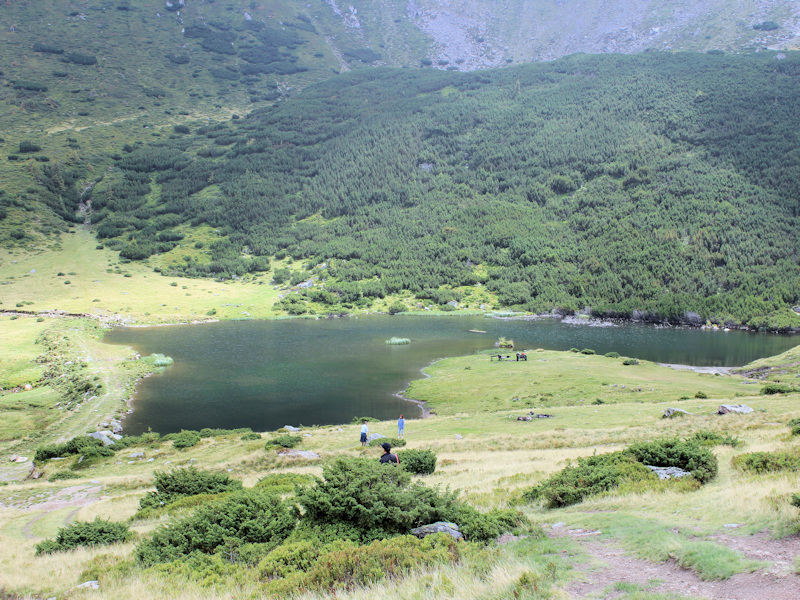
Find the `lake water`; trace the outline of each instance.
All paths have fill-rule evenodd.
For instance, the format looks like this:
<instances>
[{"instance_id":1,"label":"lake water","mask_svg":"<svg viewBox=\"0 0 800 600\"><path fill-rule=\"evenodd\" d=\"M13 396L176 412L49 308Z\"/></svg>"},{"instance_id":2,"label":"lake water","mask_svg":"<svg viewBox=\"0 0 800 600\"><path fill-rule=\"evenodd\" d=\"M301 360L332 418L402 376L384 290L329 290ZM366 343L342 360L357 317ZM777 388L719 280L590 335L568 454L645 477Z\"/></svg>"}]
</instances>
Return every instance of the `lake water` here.
<instances>
[{"instance_id":1,"label":"lake water","mask_svg":"<svg viewBox=\"0 0 800 600\"><path fill-rule=\"evenodd\" d=\"M187 429L251 427L255 431L273 430L286 425L314 425L349 423L355 415L395 420L401 413L410 419L421 416L419 407L396 396L410 381L421 377L420 370L437 359L491 349L500 336L514 340L516 349L542 348L560 350L591 348L600 354L613 351L622 355L661 362L709 366L740 366L758 358L778 354L800 343L797 337L763 333L665 328L634 324L606 327L568 324L552 319L528 321L470 317L420 317L397 315L314 320L244 321L195 325L111 330L104 338L108 343L130 345L143 355L162 352L176 361L161 374L144 379L137 388L132 411L123 424L127 434L138 434L150 428L163 434ZM391 346L384 342L392 337L410 338L409 345Z\"/></svg>"}]
</instances>

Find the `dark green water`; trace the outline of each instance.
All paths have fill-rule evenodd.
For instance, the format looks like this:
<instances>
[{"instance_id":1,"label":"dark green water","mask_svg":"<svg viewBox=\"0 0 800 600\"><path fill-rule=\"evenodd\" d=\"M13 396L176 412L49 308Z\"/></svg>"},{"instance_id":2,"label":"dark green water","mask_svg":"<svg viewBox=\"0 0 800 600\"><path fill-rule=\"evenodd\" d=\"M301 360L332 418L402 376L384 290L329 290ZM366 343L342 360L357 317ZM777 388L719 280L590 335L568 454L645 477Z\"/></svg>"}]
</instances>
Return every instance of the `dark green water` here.
<instances>
[{"instance_id":1,"label":"dark green water","mask_svg":"<svg viewBox=\"0 0 800 600\"><path fill-rule=\"evenodd\" d=\"M143 355L159 352L172 357L176 363L161 374L143 380L137 389L133 412L124 423L126 434L138 434L149 428L164 434L185 429L250 427L257 431L274 430L285 425L349 423L355 415L394 420L402 412L408 419L420 416L420 408L395 396L420 375L420 370L436 359L490 349L501 335L514 340L517 348L540 348L561 350L590 348L599 353L615 351L623 355L661 362L709 366L739 366L761 357L778 354L800 343L797 337L750 333L664 328L632 324L610 327L565 324L555 320L505 321L481 317L372 316L368 317L317 320L249 321L197 325L112 330L105 338L108 343L130 345ZM410 345L390 346L384 342L391 337L411 338ZM485 330L486 334L470 333L470 329Z\"/></svg>"}]
</instances>

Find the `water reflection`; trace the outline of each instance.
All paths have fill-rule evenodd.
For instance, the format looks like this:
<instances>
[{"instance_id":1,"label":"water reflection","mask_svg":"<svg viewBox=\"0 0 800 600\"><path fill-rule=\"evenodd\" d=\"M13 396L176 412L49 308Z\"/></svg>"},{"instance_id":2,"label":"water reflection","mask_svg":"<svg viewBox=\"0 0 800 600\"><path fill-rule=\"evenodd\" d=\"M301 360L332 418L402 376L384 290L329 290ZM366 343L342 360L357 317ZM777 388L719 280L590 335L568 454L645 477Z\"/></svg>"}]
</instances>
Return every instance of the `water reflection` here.
<instances>
[{"instance_id":1,"label":"water reflection","mask_svg":"<svg viewBox=\"0 0 800 600\"><path fill-rule=\"evenodd\" d=\"M144 355L160 351L176 360L164 373L142 381L135 396L134 413L125 421L125 433L134 434L149 429L165 433L186 429L251 427L258 431L277 429L284 425L349 423L354 416L372 416L383 419L419 416L419 409L395 396L431 362L442 357L469 354L492 347L500 335L514 340L517 348L577 349L590 348L599 353L614 351L622 355L661 362L710 366L736 366L787 350L798 343L796 338L771 334L664 328L632 324L610 327L567 324L553 320L505 321L480 317L448 317L378 316L324 320L247 321L188 326L118 329L108 333L106 342L133 346ZM411 338L411 344L396 346L384 344L391 337ZM470 329L485 330L486 334L470 333Z\"/></svg>"}]
</instances>

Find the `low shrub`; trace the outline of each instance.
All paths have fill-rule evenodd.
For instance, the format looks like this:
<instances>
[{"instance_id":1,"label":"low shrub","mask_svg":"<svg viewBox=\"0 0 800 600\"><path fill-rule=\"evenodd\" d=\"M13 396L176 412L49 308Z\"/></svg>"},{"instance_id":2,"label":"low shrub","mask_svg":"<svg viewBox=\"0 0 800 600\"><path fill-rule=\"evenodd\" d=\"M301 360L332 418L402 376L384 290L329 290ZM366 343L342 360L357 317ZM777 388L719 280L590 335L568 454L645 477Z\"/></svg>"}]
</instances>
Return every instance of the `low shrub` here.
<instances>
[{"instance_id":1,"label":"low shrub","mask_svg":"<svg viewBox=\"0 0 800 600\"><path fill-rule=\"evenodd\" d=\"M233 479L226 473L215 473L199 470L193 467L183 469L177 469L170 472L155 471L154 476L156 492L149 492L141 499L139 504L140 508L156 508L163 506L183 497L201 494L214 494L242 490L242 485L241 481Z\"/></svg>"},{"instance_id":2,"label":"low shrub","mask_svg":"<svg viewBox=\"0 0 800 600\"><path fill-rule=\"evenodd\" d=\"M705 446L727 445L735 448L742 445L742 441L728 434L723 435L720 433L707 430L700 430L695 433L691 440L697 441L700 445Z\"/></svg>"},{"instance_id":3,"label":"low shrub","mask_svg":"<svg viewBox=\"0 0 800 600\"><path fill-rule=\"evenodd\" d=\"M200 442L201 438L198 432L183 430L178 434L176 434L173 440L173 446L178 449L183 449L195 446Z\"/></svg>"},{"instance_id":4,"label":"low shrub","mask_svg":"<svg viewBox=\"0 0 800 600\"><path fill-rule=\"evenodd\" d=\"M384 437L374 439L368 442L368 447L374 447L382 445L384 443L389 443L392 448L401 447L405 446L407 442L403 439L397 438L388 438Z\"/></svg>"},{"instance_id":5,"label":"low shrub","mask_svg":"<svg viewBox=\"0 0 800 600\"><path fill-rule=\"evenodd\" d=\"M208 438L252 433L252 429L248 427L246 428L225 429L217 428L202 428L199 433L202 438Z\"/></svg>"},{"instance_id":6,"label":"low shrub","mask_svg":"<svg viewBox=\"0 0 800 600\"><path fill-rule=\"evenodd\" d=\"M733 457L731 463L733 467L743 471L748 471L759 474L790 470L797 470L800 466L800 448L794 448L785 451L771 452L756 452L743 454Z\"/></svg>"},{"instance_id":7,"label":"low shrub","mask_svg":"<svg viewBox=\"0 0 800 600\"><path fill-rule=\"evenodd\" d=\"M243 441L246 441L261 440L261 434L254 432L250 432L243 435L239 438Z\"/></svg>"},{"instance_id":8,"label":"low shrub","mask_svg":"<svg viewBox=\"0 0 800 600\"><path fill-rule=\"evenodd\" d=\"M636 359L629 358L624 360L622 364L626 366L634 366L639 365L639 361Z\"/></svg>"},{"instance_id":9,"label":"low shrub","mask_svg":"<svg viewBox=\"0 0 800 600\"><path fill-rule=\"evenodd\" d=\"M414 474L423 475L431 474L435 472L437 457L433 451L429 450L419 450L409 449L397 453L402 468Z\"/></svg>"},{"instance_id":10,"label":"low shrub","mask_svg":"<svg viewBox=\"0 0 800 600\"><path fill-rule=\"evenodd\" d=\"M576 465L571 465L550 477L538 486L530 489L524 493L524 497L533 501L542 499L548 508L556 508L577 503L588 497L602 493L618 487L624 479L635 479L656 478L654 474L632 456L621 451L587 458L579 458Z\"/></svg>"},{"instance_id":11,"label":"low shrub","mask_svg":"<svg viewBox=\"0 0 800 600\"><path fill-rule=\"evenodd\" d=\"M616 352L609 352L605 354L606 357L611 358L620 358L620 354Z\"/></svg>"},{"instance_id":12,"label":"low shrub","mask_svg":"<svg viewBox=\"0 0 800 600\"><path fill-rule=\"evenodd\" d=\"M715 455L709 450L693 440L683 440L677 438L638 443L626 449L643 464L661 467L677 467L691 472L692 476L702 483L706 483L716 476L718 469L718 464Z\"/></svg>"},{"instance_id":13,"label":"low shrub","mask_svg":"<svg viewBox=\"0 0 800 600\"><path fill-rule=\"evenodd\" d=\"M48 481L53 482L59 481L66 480L78 479L84 477L81 474L70 471L58 471L49 477Z\"/></svg>"},{"instance_id":14,"label":"low shrub","mask_svg":"<svg viewBox=\"0 0 800 600\"><path fill-rule=\"evenodd\" d=\"M585 348L580 351L580 352L585 355L594 355L595 353L596 352L592 349Z\"/></svg>"},{"instance_id":15,"label":"low shrub","mask_svg":"<svg viewBox=\"0 0 800 600\"><path fill-rule=\"evenodd\" d=\"M398 579L415 570L460 562L464 548L446 534L435 534L421 540L411 536L403 536L385 540L377 540L362 546L345 542L333 543L318 549L302 543L295 544L286 552L275 551L259 564L259 571L262 577L269 577L269 573L285 573L282 578L273 580L268 587L270 594L279 597L287 597L299 589L313 590L334 593L376 583L384 579ZM307 570L302 569L307 564Z\"/></svg>"},{"instance_id":16,"label":"low shrub","mask_svg":"<svg viewBox=\"0 0 800 600\"><path fill-rule=\"evenodd\" d=\"M276 437L270 440L266 443L266 449L269 449L275 446L279 446L285 448L293 448L299 444L302 440L302 437L288 434L284 434Z\"/></svg>"},{"instance_id":17,"label":"low shrub","mask_svg":"<svg viewBox=\"0 0 800 600\"><path fill-rule=\"evenodd\" d=\"M365 421L368 422L380 422L380 419L375 418L371 417L355 417L351 420L351 424L355 425L359 425Z\"/></svg>"},{"instance_id":18,"label":"low shrub","mask_svg":"<svg viewBox=\"0 0 800 600\"><path fill-rule=\"evenodd\" d=\"M699 391L695 393L694 398L699 399L707 399L708 397L709 396L705 393L701 391Z\"/></svg>"},{"instance_id":19,"label":"low shrub","mask_svg":"<svg viewBox=\"0 0 800 600\"><path fill-rule=\"evenodd\" d=\"M271 473L258 481L255 486L256 489L268 490L272 492L284 495L289 494L293 494L298 487L308 487L314 480L312 475L292 473Z\"/></svg>"},{"instance_id":20,"label":"low shrub","mask_svg":"<svg viewBox=\"0 0 800 600\"><path fill-rule=\"evenodd\" d=\"M683 440L675 438L635 444L622 451L586 458L579 458L576 465L570 465L524 493L525 498L531 500L542 500L548 508L562 507L579 502L588 497L612 490L624 483L628 485L644 482L656 483L658 479L645 465L664 467L676 467L689 471L697 482L706 483L717 474L718 466L716 457L696 439Z\"/></svg>"},{"instance_id":21,"label":"low shrub","mask_svg":"<svg viewBox=\"0 0 800 600\"><path fill-rule=\"evenodd\" d=\"M79 436L60 444L55 444L41 447L37 449L34 457L34 461L41 462L54 458L62 458L68 456L81 454L88 457L100 456L104 457L113 456L114 452L110 447L106 447L101 440L85 436Z\"/></svg>"},{"instance_id":22,"label":"low shrub","mask_svg":"<svg viewBox=\"0 0 800 600\"><path fill-rule=\"evenodd\" d=\"M258 490L249 490L233 494L221 501L202 506L188 517L155 530L151 538L143 542L136 548L135 557L145 565L150 565L172 561L196 552L210 554L225 544L228 538L235 538L245 544L271 544L274 548L287 538L296 525L296 520L288 505L276 495Z\"/></svg>"},{"instance_id":23,"label":"low shrub","mask_svg":"<svg viewBox=\"0 0 800 600\"><path fill-rule=\"evenodd\" d=\"M81 546L86 547L116 543L121 543L129 540L131 536L127 525L120 523L116 523L97 518L91 522L79 522L60 529L55 540L47 539L36 545L36 554L38 555L71 550Z\"/></svg>"},{"instance_id":24,"label":"low shrub","mask_svg":"<svg viewBox=\"0 0 800 600\"><path fill-rule=\"evenodd\" d=\"M763 395L772 395L786 393L790 393L795 391L793 386L787 384L777 383L769 383L760 389L760 393Z\"/></svg>"}]
</instances>

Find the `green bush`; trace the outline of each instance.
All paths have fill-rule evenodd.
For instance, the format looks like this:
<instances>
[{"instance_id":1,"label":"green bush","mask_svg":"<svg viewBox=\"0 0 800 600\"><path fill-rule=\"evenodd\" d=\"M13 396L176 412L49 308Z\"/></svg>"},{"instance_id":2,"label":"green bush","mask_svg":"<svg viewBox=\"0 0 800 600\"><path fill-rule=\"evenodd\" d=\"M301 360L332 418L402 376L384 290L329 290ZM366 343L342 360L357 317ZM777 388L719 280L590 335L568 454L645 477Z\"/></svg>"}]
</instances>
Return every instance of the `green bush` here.
<instances>
[{"instance_id":1,"label":"green bush","mask_svg":"<svg viewBox=\"0 0 800 600\"><path fill-rule=\"evenodd\" d=\"M718 469L717 459L711 451L703 447L696 441L674 438L640 443L630 447L625 451L630 453L643 464L661 467L677 467L691 472L692 476L702 483L706 483L716 476Z\"/></svg>"},{"instance_id":2,"label":"green bush","mask_svg":"<svg viewBox=\"0 0 800 600\"><path fill-rule=\"evenodd\" d=\"M182 449L192 447L200 442L201 438L198 432L183 430L178 434L176 434L173 440L173 445L175 448Z\"/></svg>"},{"instance_id":3,"label":"green bush","mask_svg":"<svg viewBox=\"0 0 800 600\"><path fill-rule=\"evenodd\" d=\"M459 562L465 548L446 534L435 534L421 540L411 536L403 536L385 540L376 540L367 545L359 546L351 542L336 542L317 548L307 542L298 542L286 547L277 549L259 564L259 573L262 578L281 577L270 582L267 588L271 596L287 597L300 589L334 593L376 583L384 579L396 579L407 575L414 570Z\"/></svg>"},{"instance_id":4,"label":"green bush","mask_svg":"<svg viewBox=\"0 0 800 600\"><path fill-rule=\"evenodd\" d=\"M743 471L748 471L759 474L789 470L796 471L800 466L800 449L794 448L786 451L770 452L756 452L744 454L733 457L731 463L733 467Z\"/></svg>"},{"instance_id":5,"label":"green bush","mask_svg":"<svg viewBox=\"0 0 800 600\"><path fill-rule=\"evenodd\" d=\"M308 487L314 480L312 475L292 473L271 473L258 481L255 486L256 489L266 490L283 495L289 494L293 494L298 487Z\"/></svg>"},{"instance_id":6,"label":"green bush","mask_svg":"<svg viewBox=\"0 0 800 600\"><path fill-rule=\"evenodd\" d=\"M377 539L409 533L412 528L448 518L458 506L455 497L452 493L430 489L419 483L411 483L411 474L401 469L386 469L374 459L340 457L323 468L322 479L318 479L314 487L298 490L296 498L304 512L303 520L310 524L341 530L343 535L364 543Z\"/></svg>"},{"instance_id":7,"label":"green bush","mask_svg":"<svg viewBox=\"0 0 800 600\"><path fill-rule=\"evenodd\" d=\"M41 462L57 457L61 458L71 455L76 455L81 454L87 457L92 457L99 456L106 457L113 456L114 452L110 447L106 447L101 440L85 436L79 436L60 444L55 444L41 447L37 449L33 459L37 462Z\"/></svg>"},{"instance_id":8,"label":"green bush","mask_svg":"<svg viewBox=\"0 0 800 600\"><path fill-rule=\"evenodd\" d=\"M585 355L594 355L595 353L596 352L592 349L584 348L585 349L581 350L581 353Z\"/></svg>"},{"instance_id":9,"label":"green bush","mask_svg":"<svg viewBox=\"0 0 800 600\"><path fill-rule=\"evenodd\" d=\"M790 393L795 391L793 386L787 384L777 383L769 383L762 388L760 392L763 395L772 395L784 393Z\"/></svg>"},{"instance_id":10,"label":"green bush","mask_svg":"<svg viewBox=\"0 0 800 600\"><path fill-rule=\"evenodd\" d=\"M36 555L71 550L80 546L88 547L125 542L131 537L127 524L115 523L97 518L91 522L78 522L60 529L55 540L48 539L36 545Z\"/></svg>"},{"instance_id":11,"label":"green bush","mask_svg":"<svg viewBox=\"0 0 800 600\"><path fill-rule=\"evenodd\" d=\"M397 438L380 438L374 439L368 442L368 447L374 447L382 445L384 443L389 443L392 448L401 447L405 446L407 442L403 439Z\"/></svg>"},{"instance_id":12,"label":"green bush","mask_svg":"<svg viewBox=\"0 0 800 600\"><path fill-rule=\"evenodd\" d=\"M417 450L411 449L402 451L397 453L402 468L412 473L420 475L431 474L435 472L437 457L433 451L429 450Z\"/></svg>"},{"instance_id":13,"label":"green bush","mask_svg":"<svg viewBox=\"0 0 800 600\"><path fill-rule=\"evenodd\" d=\"M261 434L254 432L251 432L243 434L240 439L243 441L247 441L260 440L262 439Z\"/></svg>"},{"instance_id":14,"label":"green bush","mask_svg":"<svg viewBox=\"0 0 800 600\"><path fill-rule=\"evenodd\" d=\"M624 360L622 364L626 366L634 366L639 365L639 361L636 359L634 359L629 358Z\"/></svg>"},{"instance_id":15,"label":"green bush","mask_svg":"<svg viewBox=\"0 0 800 600\"><path fill-rule=\"evenodd\" d=\"M145 565L167 562L186 556L193 552L209 554L223 546L228 538L235 538L244 543L279 545L289 535L296 525L296 520L287 504L274 494L252 489L231 495L222 501L202 506L190 516L174 523L157 529L151 538L141 543L135 551L136 558Z\"/></svg>"},{"instance_id":16,"label":"green bush","mask_svg":"<svg viewBox=\"0 0 800 600\"><path fill-rule=\"evenodd\" d=\"M709 396L705 393L701 391L699 391L695 393L694 398L699 399L707 399L708 397Z\"/></svg>"},{"instance_id":17,"label":"green bush","mask_svg":"<svg viewBox=\"0 0 800 600\"><path fill-rule=\"evenodd\" d=\"M657 477L643 465L636 461L634 457L622 451L588 458L579 458L576 465L568 467L550 477L539 485L525 492L524 497L530 500L543 500L548 508L562 507L580 502L588 497L617 488L623 480L638 480Z\"/></svg>"},{"instance_id":18,"label":"green bush","mask_svg":"<svg viewBox=\"0 0 800 600\"><path fill-rule=\"evenodd\" d=\"M718 467L716 456L696 439L683 440L676 438L636 444L622 451L586 458L579 458L576 465L571 465L550 477L541 484L526 491L523 496L530 500L542 500L549 509L577 503L588 497L614 489L623 483L656 482L657 478L645 465L664 467L677 467L689 471L698 482L705 483L716 475Z\"/></svg>"},{"instance_id":19,"label":"green bush","mask_svg":"<svg viewBox=\"0 0 800 600\"><path fill-rule=\"evenodd\" d=\"M616 352L609 352L605 354L606 357L613 358L620 358L620 354Z\"/></svg>"},{"instance_id":20,"label":"green bush","mask_svg":"<svg viewBox=\"0 0 800 600\"><path fill-rule=\"evenodd\" d=\"M233 479L226 473L215 473L199 470L194 467L183 469L177 469L170 472L155 471L154 476L156 492L148 492L140 501L140 508L158 508L183 497L201 494L217 494L223 492L237 491L242 489L241 481Z\"/></svg>"},{"instance_id":21,"label":"green bush","mask_svg":"<svg viewBox=\"0 0 800 600\"><path fill-rule=\"evenodd\" d=\"M737 438L733 437L729 434L723 435L717 432L706 430L700 430L695 433L691 440L696 441L703 446L727 445L735 448L741 445L743 443Z\"/></svg>"},{"instance_id":22,"label":"green bush","mask_svg":"<svg viewBox=\"0 0 800 600\"><path fill-rule=\"evenodd\" d=\"M33 142L25 140L19 143L19 153L32 153L37 152L41 150L41 146Z\"/></svg>"},{"instance_id":23,"label":"green bush","mask_svg":"<svg viewBox=\"0 0 800 600\"><path fill-rule=\"evenodd\" d=\"M302 440L302 436L283 434L269 440L266 444L266 449L269 449L275 446L279 446L285 448L293 448L299 444Z\"/></svg>"}]
</instances>

